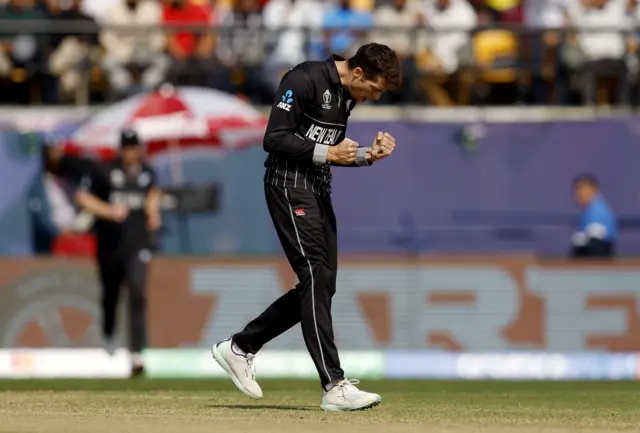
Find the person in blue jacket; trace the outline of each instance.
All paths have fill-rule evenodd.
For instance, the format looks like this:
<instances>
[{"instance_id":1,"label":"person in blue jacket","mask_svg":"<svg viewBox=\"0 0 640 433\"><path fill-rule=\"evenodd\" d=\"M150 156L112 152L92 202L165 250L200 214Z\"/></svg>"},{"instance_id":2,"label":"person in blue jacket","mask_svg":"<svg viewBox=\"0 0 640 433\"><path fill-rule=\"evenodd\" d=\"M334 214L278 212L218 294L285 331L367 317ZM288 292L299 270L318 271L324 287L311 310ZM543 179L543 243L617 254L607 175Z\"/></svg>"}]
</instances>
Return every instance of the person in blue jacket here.
<instances>
[{"instance_id":1,"label":"person in blue jacket","mask_svg":"<svg viewBox=\"0 0 640 433\"><path fill-rule=\"evenodd\" d=\"M585 174L577 177L574 181L574 190L576 202L584 209L579 222L579 230L572 236L572 245L571 256L575 258L610 258L615 256L615 248L618 235L617 217L601 193L598 180L594 175Z\"/></svg>"}]
</instances>

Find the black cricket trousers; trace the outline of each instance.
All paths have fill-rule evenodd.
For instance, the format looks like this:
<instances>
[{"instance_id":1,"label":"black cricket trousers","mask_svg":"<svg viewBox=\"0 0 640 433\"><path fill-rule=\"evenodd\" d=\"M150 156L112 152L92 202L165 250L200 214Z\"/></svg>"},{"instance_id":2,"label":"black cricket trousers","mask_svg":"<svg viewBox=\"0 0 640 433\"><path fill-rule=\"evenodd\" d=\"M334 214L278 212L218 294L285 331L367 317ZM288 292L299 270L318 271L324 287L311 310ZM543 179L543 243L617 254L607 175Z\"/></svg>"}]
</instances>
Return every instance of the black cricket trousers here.
<instances>
[{"instance_id":1,"label":"black cricket trousers","mask_svg":"<svg viewBox=\"0 0 640 433\"><path fill-rule=\"evenodd\" d=\"M97 258L100 278L102 285L102 293L101 302L103 318L103 333L105 337L110 338L114 335L116 324L116 316L118 303L123 284L127 286L128 292L129 333L128 338L129 348L132 353L139 353L146 347L146 289L147 269L151 254L147 249L135 249L131 252L127 253L116 251L99 251Z\"/></svg>"},{"instance_id":2,"label":"black cricket trousers","mask_svg":"<svg viewBox=\"0 0 640 433\"><path fill-rule=\"evenodd\" d=\"M334 338L331 311L332 298L336 290L337 254L337 227L330 196L313 193L313 191L265 185L265 194L269 211L285 253L300 282L272 304L260 315L246 326L242 332L233 335L233 342L244 352L257 353L263 345L300 322L304 340L318 372L323 386L344 378Z\"/></svg>"}]
</instances>

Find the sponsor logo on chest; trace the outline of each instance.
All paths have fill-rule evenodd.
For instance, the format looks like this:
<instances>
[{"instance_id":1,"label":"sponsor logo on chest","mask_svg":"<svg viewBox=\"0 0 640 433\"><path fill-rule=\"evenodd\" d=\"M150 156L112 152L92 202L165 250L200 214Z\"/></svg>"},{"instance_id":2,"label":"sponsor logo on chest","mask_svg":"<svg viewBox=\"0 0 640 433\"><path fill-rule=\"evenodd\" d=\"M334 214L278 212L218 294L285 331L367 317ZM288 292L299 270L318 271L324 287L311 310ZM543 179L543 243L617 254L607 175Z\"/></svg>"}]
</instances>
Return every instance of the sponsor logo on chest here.
<instances>
[{"instance_id":1,"label":"sponsor logo on chest","mask_svg":"<svg viewBox=\"0 0 640 433\"><path fill-rule=\"evenodd\" d=\"M291 109L291 105L293 102L293 93L291 90L287 90L283 96L282 94L281 100L282 101L277 104L277 108L279 108L286 111L290 111Z\"/></svg>"}]
</instances>

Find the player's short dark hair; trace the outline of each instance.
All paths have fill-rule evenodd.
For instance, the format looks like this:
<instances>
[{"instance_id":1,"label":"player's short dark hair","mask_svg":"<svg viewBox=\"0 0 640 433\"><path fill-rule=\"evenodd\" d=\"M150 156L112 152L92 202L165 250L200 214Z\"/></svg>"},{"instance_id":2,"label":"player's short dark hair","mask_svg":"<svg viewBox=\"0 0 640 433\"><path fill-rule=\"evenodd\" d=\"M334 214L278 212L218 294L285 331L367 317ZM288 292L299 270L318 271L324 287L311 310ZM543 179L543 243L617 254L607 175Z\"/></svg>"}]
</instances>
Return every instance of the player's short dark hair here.
<instances>
[{"instance_id":1,"label":"player's short dark hair","mask_svg":"<svg viewBox=\"0 0 640 433\"><path fill-rule=\"evenodd\" d=\"M395 51L388 46L376 43L370 43L364 45L359 48L355 55L351 57L347 60L347 64L350 69L354 69L360 67L363 71L365 79L374 80L378 77L382 77L385 80L388 90L397 90L402 84L402 76L401 67Z\"/></svg>"},{"instance_id":2,"label":"player's short dark hair","mask_svg":"<svg viewBox=\"0 0 640 433\"><path fill-rule=\"evenodd\" d=\"M594 174L588 173L584 173L579 175L574 178L573 185L576 186L580 184L585 184L597 189L599 188L600 184L598 179Z\"/></svg>"}]
</instances>

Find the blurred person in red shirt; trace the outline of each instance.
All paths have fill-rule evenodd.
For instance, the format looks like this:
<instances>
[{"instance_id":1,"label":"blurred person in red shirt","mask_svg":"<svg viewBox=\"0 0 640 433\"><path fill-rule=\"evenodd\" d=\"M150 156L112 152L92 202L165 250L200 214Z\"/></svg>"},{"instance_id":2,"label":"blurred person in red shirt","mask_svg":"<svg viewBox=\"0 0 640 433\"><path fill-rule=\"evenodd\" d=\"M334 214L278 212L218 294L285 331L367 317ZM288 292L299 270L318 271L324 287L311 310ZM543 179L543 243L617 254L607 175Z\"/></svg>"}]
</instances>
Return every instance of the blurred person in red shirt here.
<instances>
[{"instance_id":1,"label":"blurred person in red shirt","mask_svg":"<svg viewBox=\"0 0 640 433\"><path fill-rule=\"evenodd\" d=\"M215 55L217 39L213 31L202 28L209 28L216 22L214 9L211 1L177 0L163 0L163 25L168 26L167 33L167 49L172 59L172 64L169 75L170 82L177 85L188 85L207 86L212 84L212 79L223 70L220 65ZM214 86L223 90L228 90L227 85L228 80L214 80ZM200 26L201 28L191 30L178 28L172 31L171 26Z\"/></svg>"}]
</instances>

